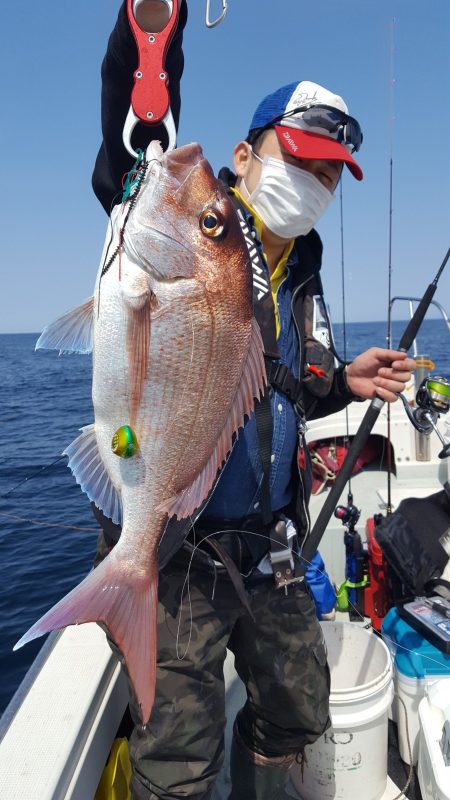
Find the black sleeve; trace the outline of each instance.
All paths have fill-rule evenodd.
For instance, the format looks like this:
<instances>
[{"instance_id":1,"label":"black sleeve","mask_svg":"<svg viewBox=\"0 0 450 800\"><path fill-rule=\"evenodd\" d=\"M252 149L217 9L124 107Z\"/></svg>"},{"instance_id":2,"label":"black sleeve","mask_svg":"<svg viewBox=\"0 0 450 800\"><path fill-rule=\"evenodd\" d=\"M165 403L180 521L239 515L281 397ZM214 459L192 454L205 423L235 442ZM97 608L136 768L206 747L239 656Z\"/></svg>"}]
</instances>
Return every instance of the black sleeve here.
<instances>
[{"instance_id":1,"label":"black sleeve","mask_svg":"<svg viewBox=\"0 0 450 800\"><path fill-rule=\"evenodd\" d=\"M347 384L345 371L345 367L341 367L335 371L332 385L329 394L322 398L314 398L307 393L311 399L310 405L307 398L305 396L306 419L318 419L337 412L345 408L351 402L355 401L364 403L365 399L357 396L352 393Z\"/></svg>"},{"instance_id":2,"label":"black sleeve","mask_svg":"<svg viewBox=\"0 0 450 800\"><path fill-rule=\"evenodd\" d=\"M133 86L133 73L137 67L138 59L136 43L127 19L126 2L120 8L117 21L109 39L107 51L102 64L101 120L103 141L97 156L92 179L93 190L108 215L113 204L120 201L123 175L129 171L133 164L133 159L123 145L122 132L130 104L131 93ZM165 65L169 78L170 104L176 127L178 127L180 108L180 84L184 63L182 47L183 30L187 19L187 7L186 0L182 0L180 10L178 26L167 53ZM164 150L167 145L167 135L164 126L148 127L138 123L133 134L133 147L145 150L151 139L161 139Z\"/></svg>"}]
</instances>

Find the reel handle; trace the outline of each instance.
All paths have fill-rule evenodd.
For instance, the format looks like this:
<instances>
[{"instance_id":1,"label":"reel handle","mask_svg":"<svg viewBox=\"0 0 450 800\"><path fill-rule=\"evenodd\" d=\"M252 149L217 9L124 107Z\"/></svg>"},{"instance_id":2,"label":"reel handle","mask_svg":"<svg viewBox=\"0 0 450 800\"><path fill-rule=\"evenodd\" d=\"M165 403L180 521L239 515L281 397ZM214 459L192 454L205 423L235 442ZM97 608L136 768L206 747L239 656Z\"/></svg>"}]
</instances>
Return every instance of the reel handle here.
<instances>
[{"instance_id":1,"label":"reel handle","mask_svg":"<svg viewBox=\"0 0 450 800\"><path fill-rule=\"evenodd\" d=\"M450 443L449 441L439 453L438 455L440 459L444 459L450 456Z\"/></svg>"}]
</instances>

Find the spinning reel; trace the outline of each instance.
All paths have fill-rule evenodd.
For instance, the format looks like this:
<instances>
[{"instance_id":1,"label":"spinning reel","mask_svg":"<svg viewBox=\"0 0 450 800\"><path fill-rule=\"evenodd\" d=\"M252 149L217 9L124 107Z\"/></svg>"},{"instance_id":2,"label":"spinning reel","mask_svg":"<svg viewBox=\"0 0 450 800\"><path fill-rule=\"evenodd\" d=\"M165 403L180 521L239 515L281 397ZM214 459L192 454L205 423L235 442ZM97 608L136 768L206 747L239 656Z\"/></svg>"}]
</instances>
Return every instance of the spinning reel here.
<instances>
[{"instance_id":1,"label":"spinning reel","mask_svg":"<svg viewBox=\"0 0 450 800\"><path fill-rule=\"evenodd\" d=\"M444 448L439 452L439 458L443 459L450 456L450 442L447 443L436 425L437 420L441 414L445 414L449 411L450 405L450 382L444 378L437 376L429 376L422 381L417 392L416 397L417 408L412 409L405 398L402 394L398 395L402 401L406 412L413 426L420 432L429 435L434 430L438 436Z\"/></svg>"},{"instance_id":2,"label":"spinning reel","mask_svg":"<svg viewBox=\"0 0 450 800\"><path fill-rule=\"evenodd\" d=\"M360 511L357 507L353 505L353 495L349 492L347 506L340 505L335 508L334 515L337 519L340 519L343 525L347 527L350 533L355 533L355 528L360 516Z\"/></svg>"}]
</instances>

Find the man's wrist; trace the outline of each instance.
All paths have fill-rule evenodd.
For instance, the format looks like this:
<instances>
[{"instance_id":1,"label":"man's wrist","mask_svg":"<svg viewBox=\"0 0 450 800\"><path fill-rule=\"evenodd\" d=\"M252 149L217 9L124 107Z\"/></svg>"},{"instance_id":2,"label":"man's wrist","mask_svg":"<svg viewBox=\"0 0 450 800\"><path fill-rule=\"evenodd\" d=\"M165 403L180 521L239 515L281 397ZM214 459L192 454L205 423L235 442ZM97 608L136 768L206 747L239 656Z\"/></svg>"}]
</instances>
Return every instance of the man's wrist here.
<instances>
[{"instance_id":1,"label":"man's wrist","mask_svg":"<svg viewBox=\"0 0 450 800\"><path fill-rule=\"evenodd\" d=\"M345 365L344 367L337 371L336 375L337 383L337 387L340 395L346 399L358 402L364 402L366 399L358 395L353 392L348 381L348 367L349 365Z\"/></svg>"}]
</instances>

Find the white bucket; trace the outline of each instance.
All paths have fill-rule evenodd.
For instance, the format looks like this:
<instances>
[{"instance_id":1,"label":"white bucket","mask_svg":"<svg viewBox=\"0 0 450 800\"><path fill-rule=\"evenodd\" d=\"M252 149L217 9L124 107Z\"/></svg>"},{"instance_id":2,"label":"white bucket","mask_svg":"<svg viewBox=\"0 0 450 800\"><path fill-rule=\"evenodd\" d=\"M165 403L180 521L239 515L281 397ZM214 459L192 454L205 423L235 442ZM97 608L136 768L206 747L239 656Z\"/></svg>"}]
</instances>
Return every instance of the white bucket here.
<instances>
[{"instance_id":1,"label":"white bucket","mask_svg":"<svg viewBox=\"0 0 450 800\"><path fill-rule=\"evenodd\" d=\"M322 626L328 650L328 660L331 676L330 711L332 726L319 740L305 749L306 760L302 776L301 767L296 765L291 770L292 781L302 800L348 800L362 796L367 800L379 800L385 792L387 783L388 713L393 697L392 665L390 653L383 641L373 633L355 623L343 622L323 622Z\"/></svg>"}]
</instances>

